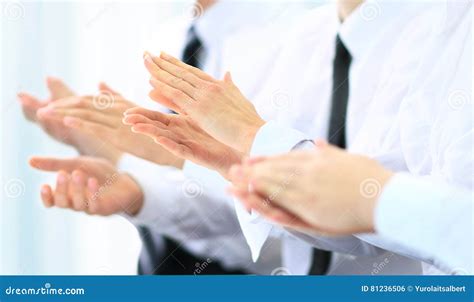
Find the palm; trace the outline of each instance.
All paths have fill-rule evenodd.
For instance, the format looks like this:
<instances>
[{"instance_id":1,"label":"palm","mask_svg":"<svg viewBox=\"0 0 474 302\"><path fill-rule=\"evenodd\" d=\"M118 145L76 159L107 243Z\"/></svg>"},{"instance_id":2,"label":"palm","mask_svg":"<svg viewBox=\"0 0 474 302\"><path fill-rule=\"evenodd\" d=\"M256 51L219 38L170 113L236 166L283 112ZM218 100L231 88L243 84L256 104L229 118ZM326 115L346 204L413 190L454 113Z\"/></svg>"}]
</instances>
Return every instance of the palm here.
<instances>
[{"instance_id":1,"label":"palm","mask_svg":"<svg viewBox=\"0 0 474 302\"><path fill-rule=\"evenodd\" d=\"M226 145L220 142L206 132L195 123L191 118L179 115L177 115L171 119L168 127L178 138L178 140L183 146L189 150L187 159L199 164L216 170L222 174L226 174L230 166L235 163L240 161L241 157L237 151Z\"/></svg>"},{"instance_id":2,"label":"palm","mask_svg":"<svg viewBox=\"0 0 474 302\"><path fill-rule=\"evenodd\" d=\"M49 78L47 82L48 88L50 92L50 96L48 100L42 101L35 97L24 93L19 95L22 103L22 108L26 117L30 120L38 123L43 130L49 135L56 140L76 148L79 153L87 155L91 155L103 157L113 160L117 152L113 147L107 145L99 139L93 136L82 133L77 130L68 128L64 126L62 118L43 114L41 109L45 107L49 104L75 95L61 80Z\"/></svg>"},{"instance_id":3,"label":"palm","mask_svg":"<svg viewBox=\"0 0 474 302\"><path fill-rule=\"evenodd\" d=\"M88 198L88 202L95 202L97 206L97 213L103 215L110 215L119 212L126 211L134 201L129 191L130 185L133 181L126 175L121 174L107 161L103 159L91 157L82 157L77 159L76 168L82 170L90 178L95 178L98 182L98 186L94 192L90 192L90 196Z\"/></svg>"}]
</instances>

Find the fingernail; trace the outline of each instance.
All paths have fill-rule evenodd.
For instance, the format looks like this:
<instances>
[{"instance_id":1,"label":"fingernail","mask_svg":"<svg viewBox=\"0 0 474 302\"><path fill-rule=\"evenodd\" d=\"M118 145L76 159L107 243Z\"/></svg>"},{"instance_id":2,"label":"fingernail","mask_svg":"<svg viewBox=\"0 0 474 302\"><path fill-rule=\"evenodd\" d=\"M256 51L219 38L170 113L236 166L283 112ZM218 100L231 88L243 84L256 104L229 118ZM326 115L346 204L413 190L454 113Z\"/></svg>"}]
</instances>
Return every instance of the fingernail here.
<instances>
[{"instance_id":1,"label":"fingernail","mask_svg":"<svg viewBox=\"0 0 474 302\"><path fill-rule=\"evenodd\" d=\"M61 184L65 184L67 180L67 178L64 174L60 173L58 176L58 183Z\"/></svg>"},{"instance_id":2,"label":"fingernail","mask_svg":"<svg viewBox=\"0 0 474 302\"><path fill-rule=\"evenodd\" d=\"M54 108L51 106L47 106L40 109L39 109L37 113L42 116L53 116L55 112Z\"/></svg>"},{"instance_id":3,"label":"fingernail","mask_svg":"<svg viewBox=\"0 0 474 302\"><path fill-rule=\"evenodd\" d=\"M73 179L74 183L79 184L81 183L81 179L80 174L76 173L73 174Z\"/></svg>"},{"instance_id":4,"label":"fingernail","mask_svg":"<svg viewBox=\"0 0 474 302\"><path fill-rule=\"evenodd\" d=\"M48 193L48 189L46 187L42 187L41 192L43 195L49 194Z\"/></svg>"},{"instance_id":5,"label":"fingernail","mask_svg":"<svg viewBox=\"0 0 474 302\"><path fill-rule=\"evenodd\" d=\"M71 127L75 127L79 126L80 123L78 119L71 117L65 117L63 120L64 125Z\"/></svg>"},{"instance_id":6,"label":"fingernail","mask_svg":"<svg viewBox=\"0 0 474 302\"><path fill-rule=\"evenodd\" d=\"M153 63L153 61L150 55L148 53L144 55L144 60L150 63Z\"/></svg>"}]
</instances>

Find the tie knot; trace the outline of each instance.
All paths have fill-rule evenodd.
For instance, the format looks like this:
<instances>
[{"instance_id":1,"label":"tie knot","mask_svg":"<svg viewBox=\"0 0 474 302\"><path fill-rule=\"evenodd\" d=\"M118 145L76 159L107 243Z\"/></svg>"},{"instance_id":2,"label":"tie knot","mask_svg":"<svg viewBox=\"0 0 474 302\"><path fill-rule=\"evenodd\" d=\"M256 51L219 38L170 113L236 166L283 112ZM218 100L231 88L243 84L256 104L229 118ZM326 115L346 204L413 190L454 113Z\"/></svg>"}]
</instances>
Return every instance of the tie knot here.
<instances>
[{"instance_id":1,"label":"tie knot","mask_svg":"<svg viewBox=\"0 0 474 302\"><path fill-rule=\"evenodd\" d=\"M340 60L349 60L349 63L352 58L351 54L350 53L340 36L341 35L337 35L336 40L336 58L338 58Z\"/></svg>"}]
</instances>

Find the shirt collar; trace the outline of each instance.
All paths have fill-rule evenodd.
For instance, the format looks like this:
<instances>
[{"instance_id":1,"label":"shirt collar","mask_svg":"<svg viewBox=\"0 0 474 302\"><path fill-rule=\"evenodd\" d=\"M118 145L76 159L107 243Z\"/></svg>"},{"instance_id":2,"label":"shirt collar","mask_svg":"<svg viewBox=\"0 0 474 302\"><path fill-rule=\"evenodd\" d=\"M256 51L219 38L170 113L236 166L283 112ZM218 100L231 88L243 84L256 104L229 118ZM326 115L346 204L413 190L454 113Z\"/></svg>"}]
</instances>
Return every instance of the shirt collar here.
<instances>
[{"instance_id":1,"label":"shirt collar","mask_svg":"<svg viewBox=\"0 0 474 302\"><path fill-rule=\"evenodd\" d=\"M403 6L396 3L388 3L384 1L367 0L356 8L348 18L344 22L339 24L339 35L344 44L349 51L353 59L358 59L372 49L381 38L385 30L396 22L401 25L400 20L401 10L404 10Z\"/></svg>"}]
</instances>

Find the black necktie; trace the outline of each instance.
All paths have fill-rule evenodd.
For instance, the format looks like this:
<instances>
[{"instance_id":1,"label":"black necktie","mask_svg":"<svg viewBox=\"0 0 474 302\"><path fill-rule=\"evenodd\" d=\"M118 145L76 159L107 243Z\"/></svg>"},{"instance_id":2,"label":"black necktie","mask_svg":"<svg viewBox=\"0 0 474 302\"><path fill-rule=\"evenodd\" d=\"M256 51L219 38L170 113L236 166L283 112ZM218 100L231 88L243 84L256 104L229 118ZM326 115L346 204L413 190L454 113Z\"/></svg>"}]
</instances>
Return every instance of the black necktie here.
<instances>
[{"instance_id":1,"label":"black necktie","mask_svg":"<svg viewBox=\"0 0 474 302\"><path fill-rule=\"evenodd\" d=\"M333 77L331 103L331 109L329 121L329 128L328 139L329 143L333 144L342 148L346 147L345 128L346 116L349 92L349 70L351 62L351 56L338 35L336 41L336 46L335 57L333 63ZM310 269L309 274L314 275L321 275L327 273L331 258L331 253L317 249L313 249L313 261Z\"/></svg>"},{"instance_id":2,"label":"black necktie","mask_svg":"<svg viewBox=\"0 0 474 302\"><path fill-rule=\"evenodd\" d=\"M188 40L186 45L183 51L182 58L183 62L194 67L200 68L200 61L203 50L203 45L196 32L196 31L193 25L188 32Z\"/></svg>"},{"instance_id":3,"label":"black necktie","mask_svg":"<svg viewBox=\"0 0 474 302\"><path fill-rule=\"evenodd\" d=\"M336 52L333 64L333 81L331 105L331 110L329 123L328 142L341 148L346 148L345 128L347 107L349 92L349 70L351 62L351 56L339 36L337 36L336 43Z\"/></svg>"},{"instance_id":4,"label":"black necktie","mask_svg":"<svg viewBox=\"0 0 474 302\"><path fill-rule=\"evenodd\" d=\"M157 247L153 235L147 227L141 225L138 230L143 243L142 249L138 266L138 274L145 274L176 273L182 270L180 267L175 268L172 264L166 263L162 263L162 254L166 257L170 254L178 250L179 246L177 243L170 239L165 237L164 239L165 251L160 251ZM203 45L196 32L196 31L193 25L188 32L187 42L183 50L182 59L183 62L194 67L200 68L200 56L203 50Z\"/></svg>"}]
</instances>

